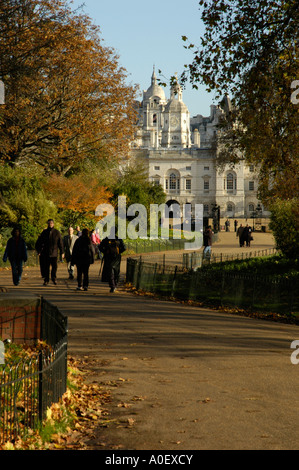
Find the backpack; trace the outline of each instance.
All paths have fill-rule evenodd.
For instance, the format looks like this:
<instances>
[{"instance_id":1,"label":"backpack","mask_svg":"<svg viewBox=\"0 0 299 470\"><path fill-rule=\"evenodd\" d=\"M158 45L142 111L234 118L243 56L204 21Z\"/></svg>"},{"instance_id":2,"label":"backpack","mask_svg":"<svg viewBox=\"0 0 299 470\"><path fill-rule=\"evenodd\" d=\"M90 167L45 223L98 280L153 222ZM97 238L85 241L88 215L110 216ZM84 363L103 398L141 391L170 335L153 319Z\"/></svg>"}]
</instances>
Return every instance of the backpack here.
<instances>
[{"instance_id":1,"label":"backpack","mask_svg":"<svg viewBox=\"0 0 299 470\"><path fill-rule=\"evenodd\" d=\"M119 241L115 240L109 240L108 245L106 251L107 256L112 259L116 259L119 256L120 252L120 245Z\"/></svg>"}]
</instances>

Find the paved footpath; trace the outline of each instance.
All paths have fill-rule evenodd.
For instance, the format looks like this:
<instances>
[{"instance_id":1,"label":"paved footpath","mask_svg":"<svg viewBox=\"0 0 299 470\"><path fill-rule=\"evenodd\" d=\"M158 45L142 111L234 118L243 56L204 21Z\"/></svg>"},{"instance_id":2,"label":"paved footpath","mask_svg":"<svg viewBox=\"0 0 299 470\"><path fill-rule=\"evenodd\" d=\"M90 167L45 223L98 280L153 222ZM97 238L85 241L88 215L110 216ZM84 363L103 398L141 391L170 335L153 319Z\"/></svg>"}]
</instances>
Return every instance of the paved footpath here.
<instances>
[{"instance_id":1,"label":"paved footpath","mask_svg":"<svg viewBox=\"0 0 299 470\"><path fill-rule=\"evenodd\" d=\"M38 268L26 269L20 287L12 287L10 270L0 271L0 283L17 295L32 293L43 296L58 306L69 319L69 354L85 360L92 373L91 379L111 389L113 401L109 407L111 424L106 428L99 428L89 445L96 449L159 450L172 450L177 451L211 449L298 449L299 437L298 419L299 403L299 366L291 363L291 342L299 337L299 327L249 318L132 294L121 288L117 294L110 294L107 285L99 282L99 262L91 267L91 281L89 292L75 292L76 282L66 280L66 265L59 265L59 277L57 286L51 285L43 287ZM223 249L231 235L223 234L216 248Z\"/></svg>"}]
</instances>

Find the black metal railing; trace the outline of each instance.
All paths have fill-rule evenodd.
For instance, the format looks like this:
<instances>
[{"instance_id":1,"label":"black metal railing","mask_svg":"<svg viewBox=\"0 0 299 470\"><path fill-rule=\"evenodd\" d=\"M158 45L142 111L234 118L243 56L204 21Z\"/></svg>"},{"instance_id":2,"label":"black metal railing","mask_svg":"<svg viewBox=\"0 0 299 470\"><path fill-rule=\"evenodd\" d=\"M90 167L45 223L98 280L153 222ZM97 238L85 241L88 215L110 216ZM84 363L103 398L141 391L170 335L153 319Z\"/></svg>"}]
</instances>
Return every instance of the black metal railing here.
<instances>
[{"instance_id":1,"label":"black metal railing","mask_svg":"<svg viewBox=\"0 0 299 470\"><path fill-rule=\"evenodd\" d=\"M47 409L54 403L66 392L67 384L67 345L68 339L67 320L56 307L41 298L41 337L35 339L42 339L46 344L31 355L21 359L17 362L7 361L0 368L0 443L11 442L17 438L25 436L30 429L35 429L45 417Z\"/></svg>"},{"instance_id":2,"label":"black metal railing","mask_svg":"<svg viewBox=\"0 0 299 470\"><path fill-rule=\"evenodd\" d=\"M260 312L277 313L287 315L294 313L299 313L298 280L283 279L261 276L256 274L232 273L221 270L217 271L189 270L176 266L168 266L144 262L140 259L127 258L126 282L131 284L138 289L183 300L190 300L207 303L212 305L234 307Z\"/></svg>"},{"instance_id":3,"label":"black metal railing","mask_svg":"<svg viewBox=\"0 0 299 470\"><path fill-rule=\"evenodd\" d=\"M206 264L220 263L228 261L241 260L245 260L258 257L264 257L271 256L277 253L277 249L274 247L266 249L256 250L248 248L248 251L239 253L236 252L232 253L212 253L209 258L205 258L203 252L189 252L182 254L182 266L187 269L195 269L202 266Z\"/></svg>"}]
</instances>

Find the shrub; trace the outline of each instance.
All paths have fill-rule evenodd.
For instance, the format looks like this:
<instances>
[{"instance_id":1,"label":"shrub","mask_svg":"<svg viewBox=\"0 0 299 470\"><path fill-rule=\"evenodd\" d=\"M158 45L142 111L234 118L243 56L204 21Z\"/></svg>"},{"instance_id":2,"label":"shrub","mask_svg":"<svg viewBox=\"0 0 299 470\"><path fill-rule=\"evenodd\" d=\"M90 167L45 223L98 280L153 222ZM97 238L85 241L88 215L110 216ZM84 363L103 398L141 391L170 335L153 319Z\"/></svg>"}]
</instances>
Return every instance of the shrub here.
<instances>
[{"instance_id":1,"label":"shrub","mask_svg":"<svg viewBox=\"0 0 299 470\"><path fill-rule=\"evenodd\" d=\"M281 200L277 199L274 203L272 203L270 208L271 212L271 218L270 227L274 235L277 247L287 258L296 259L299 257L299 203L298 199L286 200Z\"/></svg>"}]
</instances>

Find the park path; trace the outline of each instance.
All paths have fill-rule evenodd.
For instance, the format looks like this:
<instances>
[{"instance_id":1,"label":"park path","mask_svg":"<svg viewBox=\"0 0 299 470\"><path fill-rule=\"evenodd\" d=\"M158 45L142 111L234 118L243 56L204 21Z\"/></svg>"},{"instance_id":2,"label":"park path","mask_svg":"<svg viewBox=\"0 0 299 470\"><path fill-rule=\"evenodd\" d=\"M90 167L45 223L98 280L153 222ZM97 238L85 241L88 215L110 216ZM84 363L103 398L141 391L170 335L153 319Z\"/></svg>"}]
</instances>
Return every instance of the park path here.
<instances>
[{"instance_id":1,"label":"park path","mask_svg":"<svg viewBox=\"0 0 299 470\"><path fill-rule=\"evenodd\" d=\"M291 364L291 342L299 337L299 327L244 317L169 301L161 301L152 297L133 294L122 287L117 294L110 294L107 285L100 282L98 277L99 265L98 261L91 269L91 281L89 292L75 292L76 282L66 280L66 265L60 265L58 284L43 287L38 268L27 268L19 287L12 287L10 271L0 271L0 285L5 286L17 296L30 294L41 295L58 306L69 319L69 354L84 361L91 374L89 380L98 382L111 391L113 402L109 406L110 422L108 427L98 429L88 443L89 448L100 449L152 450L174 450L178 452L186 450L219 449L298 449L299 435L298 423L299 399L299 366ZM216 248L222 249L231 235L224 235ZM122 273L126 269L123 260Z\"/></svg>"}]
</instances>

